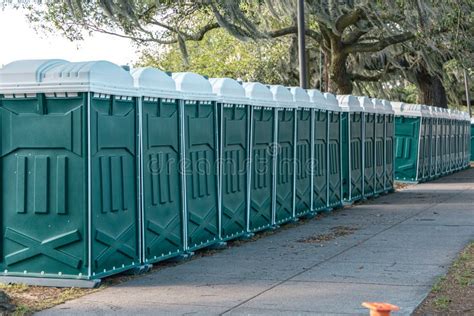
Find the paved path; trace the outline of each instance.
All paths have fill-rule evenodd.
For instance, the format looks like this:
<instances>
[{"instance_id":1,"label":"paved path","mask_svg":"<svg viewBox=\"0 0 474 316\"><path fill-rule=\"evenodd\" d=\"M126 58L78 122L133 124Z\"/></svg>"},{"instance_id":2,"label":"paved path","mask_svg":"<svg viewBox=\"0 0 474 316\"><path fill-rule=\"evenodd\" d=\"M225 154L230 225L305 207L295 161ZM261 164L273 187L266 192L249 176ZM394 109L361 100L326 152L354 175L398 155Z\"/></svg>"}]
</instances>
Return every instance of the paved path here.
<instances>
[{"instance_id":1,"label":"paved path","mask_svg":"<svg viewBox=\"0 0 474 316\"><path fill-rule=\"evenodd\" d=\"M362 301L385 301L401 306L401 312L397 315L409 315L426 296L437 277L445 273L451 262L465 245L474 238L474 169L455 174L433 182L409 187L399 192L385 196L365 204L337 211L319 220L312 220L291 229L285 229L257 241L224 250L214 255L167 268L58 306L40 314L90 314L209 315L219 314L232 315L346 315L350 314L367 315L367 311L360 306ZM320 234L332 233L337 226L346 226L358 229L352 234L336 238L321 245L317 243L304 243L299 240Z\"/></svg>"}]
</instances>

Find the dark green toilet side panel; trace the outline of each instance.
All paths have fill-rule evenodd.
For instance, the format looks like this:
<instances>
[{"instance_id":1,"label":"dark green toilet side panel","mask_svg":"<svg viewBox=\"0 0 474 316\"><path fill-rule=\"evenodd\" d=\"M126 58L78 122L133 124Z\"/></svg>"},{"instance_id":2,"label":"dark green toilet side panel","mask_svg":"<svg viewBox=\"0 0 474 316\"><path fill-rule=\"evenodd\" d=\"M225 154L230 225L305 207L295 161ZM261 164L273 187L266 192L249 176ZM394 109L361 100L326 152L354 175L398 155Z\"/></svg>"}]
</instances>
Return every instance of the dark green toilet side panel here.
<instances>
[{"instance_id":1,"label":"dark green toilet side panel","mask_svg":"<svg viewBox=\"0 0 474 316\"><path fill-rule=\"evenodd\" d=\"M295 109L279 109L278 114L278 135L277 139L278 143L277 160L276 189L276 206L275 223L280 224L288 221L294 218L293 211L293 196L294 174L294 164L295 160L294 153Z\"/></svg>"},{"instance_id":2,"label":"dark green toilet side panel","mask_svg":"<svg viewBox=\"0 0 474 316\"><path fill-rule=\"evenodd\" d=\"M454 120L450 120L449 125L449 144L450 154L449 171L451 172L455 170L456 160L456 152L457 146L456 144L457 138L455 122Z\"/></svg>"},{"instance_id":3,"label":"dark green toilet side panel","mask_svg":"<svg viewBox=\"0 0 474 316\"><path fill-rule=\"evenodd\" d=\"M470 127L471 132L470 143L470 160L473 161L474 161L474 125L473 123Z\"/></svg>"},{"instance_id":4,"label":"dark green toilet side panel","mask_svg":"<svg viewBox=\"0 0 474 316\"><path fill-rule=\"evenodd\" d=\"M353 112L355 113L351 113L351 118L350 122L351 126L350 140L351 164L351 177L350 181L351 189L351 201L355 201L362 198L362 185L363 181L362 162L362 144L363 140L362 133L362 114L358 112Z\"/></svg>"},{"instance_id":5,"label":"dark green toilet side panel","mask_svg":"<svg viewBox=\"0 0 474 316\"><path fill-rule=\"evenodd\" d=\"M91 234L92 252L92 273L97 276L114 273L119 269L140 265L139 250L139 227L137 194L138 190L137 177L137 121L135 100L126 100L113 96L107 96L106 98L91 97L90 116L91 129L90 144L92 172L91 184L92 214Z\"/></svg>"},{"instance_id":6,"label":"dark green toilet side panel","mask_svg":"<svg viewBox=\"0 0 474 316\"><path fill-rule=\"evenodd\" d=\"M313 192L314 202L313 209L316 211L326 210L328 206L328 180L327 175L328 167L327 169L328 145L328 112L320 110L315 110L315 118L314 137L315 141L314 146L314 169Z\"/></svg>"},{"instance_id":7,"label":"dark green toilet side panel","mask_svg":"<svg viewBox=\"0 0 474 316\"><path fill-rule=\"evenodd\" d=\"M351 155L349 146L350 146L350 118L350 112L342 112L341 115L341 158L342 188L342 197L345 202L349 201L351 179L350 178L350 162L349 160Z\"/></svg>"},{"instance_id":8,"label":"dark green toilet side panel","mask_svg":"<svg viewBox=\"0 0 474 316\"><path fill-rule=\"evenodd\" d=\"M377 114L375 120L375 181L375 192L376 194L384 192L384 185L385 171L384 164L385 142L384 138L385 122L385 114Z\"/></svg>"},{"instance_id":9,"label":"dark green toilet side panel","mask_svg":"<svg viewBox=\"0 0 474 316\"><path fill-rule=\"evenodd\" d=\"M417 160L419 141L420 118L404 117L395 117L395 124L396 141L395 150L395 179L402 181L416 181L417 167L418 160Z\"/></svg>"},{"instance_id":10,"label":"dark green toilet side panel","mask_svg":"<svg viewBox=\"0 0 474 316\"><path fill-rule=\"evenodd\" d=\"M220 122L223 135L222 136L222 193L221 208L222 206L221 233L223 239L234 238L246 232L247 192L247 176L248 138L249 131L248 122L250 107L238 105L225 105L220 107L222 121Z\"/></svg>"},{"instance_id":11,"label":"dark green toilet side panel","mask_svg":"<svg viewBox=\"0 0 474 316\"><path fill-rule=\"evenodd\" d=\"M87 188L86 176L87 172L86 121L86 109L87 99L85 93L74 97L46 97L39 93L36 97L20 98L6 98L0 95L1 143L2 210L2 275L14 275L63 278L87 278Z\"/></svg>"},{"instance_id":12,"label":"dark green toilet side panel","mask_svg":"<svg viewBox=\"0 0 474 316\"><path fill-rule=\"evenodd\" d=\"M425 118L426 122L425 127L424 125L425 133L424 131L425 136L423 140L424 151L423 172L423 177L425 181L429 180L430 176L431 160L431 118Z\"/></svg>"},{"instance_id":13,"label":"dark green toilet side panel","mask_svg":"<svg viewBox=\"0 0 474 316\"><path fill-rule=\"evenodd\" d=\"M436 127L436 135L437 139L436 144L436 176L440 176L442 172L442 151L443 151L442 147L443 143L442 138L442 119L438 118L437 120Z\"/></svg>"},{"instance_id":14,"label":"dark green toilet side panel","mask_svg":"<svg viewBox=\"0 0 474 316\"><path fill-rule=\"evenodd\" d=\"M430 178L434 178L436 177L437 169L437 149L438 151L437 144L437 119L433 118L431 119L430 136L430 168L429 175L430 173Z\"/></svg>"},{"instance_id":15,"label":"dark green toilet side panel","mask_svg":"<svg viewBox=\"0 0 474 316\"><path fill-rule=\"evenodd\" d=\"M394 154L394 141L395 137L394 122L394 116L389 114L386 118L386 136L385 140L386 142L385 146L386 156L386 162L385 185L385 190L388 191L394 189L394 167L395 169L394 162L395 157Z\"/></svg>"},{"instance_id":16,"label":"dark green toilet side panel","mask_svg":"<svg viewBox=\"0 0 474 316\"><path fill-rule=\"evenodd\" d=\"M365 155L364 160L365 164L364 175L364 196L367 197L373 196L375 189L375 114L371 113L365 113Z\"/></svg>"},{"instance_id":17,"label":"dark green toilet side panel","mask_svg":"<svg viewBox=\"0 0 474 316\"><path fill-rule=\"evenodd\" d=\"M250 187L251 196L250 217L250 231L258 231L272 226L272 177L274 142L274 116L273 109L267 109L258 107L253 110L252 121L253 126L252 145L251 189Z\"/></svg>"},{"instance_id":18,"label":"dark green toilet side panel","mask_svg":"<svg viewBox=\"0 0 474 316\"><path fill-rule=\"evenodd\" d=\"M143 101L142 109L143 139L143 200L144 254L145 262L159 261L178 254L184 251L183 237L182 181L180 171L181 142L180 138L179 111L178 100L157 99L153 101Z\"/></svg>"},{"instance_id":19,"label":"dark green toilet side panel","mask_svg":"<svg viewBox=\"0 0 474 316\"><path fill-rule=\"evenodd\" d=\"M329 173L329 207L336 207L342 205L342 197L341 152L341 117L340 112L330 112L329 115L329 161L328 165Z\"/></svg>"},{"instance_id":20,"label":"dark green toilet side panel","mask_svg":"<svg viewBox=\"0 0 474 316\"><path fill-rule=\"evenodd\" d=\"M297 139L296 162L296 211L295 209L296 216L301 216L311 211L311 196L312 192L311 181L311 137L313 125L311 111L310 109L299 109L297 116L298 120L297 125Z\"/></svg>"},{"instance_id":21,"label":"dark green toilet side panel","mask_svg":"<svg viewBox=\"0 0 474 316\"><path fill-rule=\"evenodd\" d=\"M188 250L193 250L205 247L213 243L218 239L217 174L217 120L216 105L211 102L202 102L184 101L185 156L186 184L187 227L188 241Z\"/></svg>"}]
</instances>

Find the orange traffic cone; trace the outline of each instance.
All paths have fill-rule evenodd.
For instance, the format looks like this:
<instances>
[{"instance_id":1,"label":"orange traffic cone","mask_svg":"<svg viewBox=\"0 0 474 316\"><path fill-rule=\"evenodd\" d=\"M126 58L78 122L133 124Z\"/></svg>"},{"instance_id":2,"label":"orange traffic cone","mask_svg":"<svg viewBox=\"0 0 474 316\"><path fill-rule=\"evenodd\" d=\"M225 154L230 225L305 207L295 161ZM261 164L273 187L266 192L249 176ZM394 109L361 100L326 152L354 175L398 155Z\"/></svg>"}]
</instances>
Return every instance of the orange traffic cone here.
<instances>
[{"instance_id":1,"label":"orange traffic cone","mask_svg":"<svg viewBox=\"0 0 474 316\"><path fill-rule=\"evenodd\" d=\"M363 305L361 306L368 308L370 311L370 316L390 316L391 311L398 311L400 308L398 306L387 303L373 302L365 302L361 304Z\"/></svg>"}]
</instances>

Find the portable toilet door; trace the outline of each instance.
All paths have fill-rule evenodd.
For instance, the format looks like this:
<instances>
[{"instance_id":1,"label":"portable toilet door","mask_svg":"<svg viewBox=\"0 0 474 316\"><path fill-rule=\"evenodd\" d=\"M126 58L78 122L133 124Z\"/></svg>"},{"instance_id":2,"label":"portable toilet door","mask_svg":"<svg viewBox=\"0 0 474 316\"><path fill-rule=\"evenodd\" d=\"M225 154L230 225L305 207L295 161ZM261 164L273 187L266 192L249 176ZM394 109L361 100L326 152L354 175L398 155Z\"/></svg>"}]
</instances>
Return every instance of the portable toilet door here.
<instances>
[{"instance_id":1,"label":"portable toilet door","mask_svg":"<svg viewBox=\"0 0 474 316\"><path fill-rule=\"evenodd\" d=\"M67 279L59 284L73 286L93 286L99 278L140 266L140 256L138 194L138 178L136 106L136 92L131 75L117 65L103 61L69 63L56 60L32 60L14 62L5 66L0 72L0 115L3 122L1 132L3 136L1 165L3 177L2 222L4 237L2 241L2 277L22 276L27 278L16 280L10 278L8 282L29 283L31 278L41 278L36 284L58 285L56 279Z\"/></svg>"},{"instance_id":2,"label":"portable toilet door","mask_svg":"<svg viewBox=\"0 0 474 316\"><path fill-rule=\"evenodd\" d=\"M374 162L375 166L375 194L376 196L384 192L385 168L384 164L385 148L385 111L384 106L381 100L377 99L373 99L371 100L374 105L376 113L375 122L375 135L374 133L375 145L374 147L375 151L375 158Z\"/></svg>"},{"instance_id":3,"label":"portable toilet door","mask_svg":"<svg viewBox=\"0 0 474 316\"><path fill-rule=\"evenodd\" d=\"M395 146L394 112L390 101L384 100L382 102L384 107L385 115L385 130L384 135L385 145L384 166L385 170L384 189L385 192L390 192L394 190L394 170L395 172L394 163L395 155L394 144Z\"/></svg>"},{"instance_id":4,"label":"portable toilet door","mask_svg":"<svg viewBox=\"0 0 474 316\"><path fill-rule=\"evenodd\" d=\"M342 196L343 192L342 185L342 138L341 109L339 106L336 96L330 93L324 93L324 97L326 98L326 103L328 111L328 153L327 151L328 170L327 174L329 191L328 204L328 210L342 206L343 201Z\"/></svg>"},{"instance_id":5,"label":"portable toilet door","mask_svg":"<svg viewBox=\"0 0 474 316\"><path fill-rule=\"evenodd\" d=\"M471 130L471 135L470 139L471 143L471 157L470 161L474 161L474 118L471 118L470 128Z\"/></svg>"},{"instance_id":6,"label":"portable toilet door","mask_svg":"<svg viewBox=\"0 0 474 316\"><path fill-rule=\"evenodd\" d=\"M464 168L465 164L465 151L466 149L464 145L466 143L463 136L466 132L466 123L470 125L470 121L466 121L463 112L454 109L454 123L456 127L456 141L457 145L456 156L456 171ZM467 163L469 164L469 159L467 159ZM467 137L468 141L469 143L469 137ZM469 132L469 129L467 129L467 132Z\"/></svg>"},{"instance_id":7,"label":"portable toilet door","mask_svg":"<svg viewBox=\"0 0 474 316\"><path fill-rule=\"evenodd\" d=\"M174 80L166 73L155 68L147 67L131 70L135 85L141 97L138 104L139 112L140 181L141 193L140 201L141 207L141 214L142 261L149 264L184 254L185 222L184 205L182 197L183 184L181 180L180 167L180 162L183 156L180 140L181 131L180 124L179 94L176 89Z\"/></svg>"},{"instance_id":8,"label":"portable toilet door","mask_svg":"<svg viewBox=\"0 0 474 316\"><path fill-rule=\"evenodd\" d=\"M219 193L220 219L219 234L221 239L226 240L233 239L248 234L248 188L249 166L247 162L249 155L250 110L249 101L245 94L245 90L240 83L232 79L226 78L215 78L209 80L218 99L219 136Z\"/></svg>"},{"instance_id":9,"label":"portable toilet door","mask_svg":"<svg viewBox=\"0 0 474 316\"><path fill-rule=\"evenodd\" d=\"M358 200L362 199L363 173L362 162L363 133L362 135L363 110L357 97L350 95L339 95L337 98L342 112L343 120L343 141L342 139L343 148L342 153L343 195L344 202L350 204Z\"/></svg>"},{"instance_id":10,"label":"portable toilet door","mask_svg":"<svg viewBox=\"0 0 474 316\"><path fill-rule=\"evenodd\" d=\"M294 197L295 195L295 216L299 217L313 214L313 196L312 192L314 177L313 168L314 158L314 114L312 110L312 104L309 96L304 89L297 87L293 87L289 89L293 97L293 101L297 104L296 141L296 156L295 163L296 165Z\"/></svg>"},{"instance_id":11,"label":"portable toilet door","mask_svg":"<svg viewBox=\"0 0 474 316\"><path fill-rule=\"evenodd\" d=\"M418 152L417 173L417 180L418 182L422 182L424 181L423 174L423 170L425 154L424 139L425 141L425 131L426 121L424 117L423 105L418 105L420 109L421 115L420 123L419 142Z\"/></svg>"},{"instance_id":12,"label":"portable toilet door","mask_svg":"<svg viewBox=\"0 0 474 316\"><path fill-rule=\"evenodd\" d=\"M372 197L375 193L375 185L376 181L375 172L375 126L377 110L376 111L375 106L369 98L365 97L358 97L362 108L364 109L364 121L363 128L364 138L363 155L364 153L363 162L364 175L363 190L363 197L365 198Z\"/></svg>"},{"instance_id":13,"label":"portable toilet door","mask_svg":"<svg viewBox=\"0 0 474 316\"><path fill-rule=\"evenodd\" d=\"M329 206L329 192L328 179L329 181L328 168L329 142L329 126L328 122L329 116L327 108L327 101L323 94L318 90L312 89L308 91L313 109L314 121L314 129L313 133L314 137L313 148L313 164L312 168L313 172L313 211L318 212L328 210Z\"/></svg>"},{"instance_id":14,"label":"portable toilet door","mask_svg":"<svg viewBox=\"0 0 474 316\"><path fill-rule=\"evenodd\" d=\"M441 108L437 107L435 107L436 127L436 172L435 176L440 178L442 171L442 143L443 145L442 138L442 117Z\"/></svg>"},{"instance_id":15,"label":"portable toilet door","mask_svg":"<svg viewBox=\"0 0 474 316\"><path fill-rule=\"evenodd\" d=\"M421 124L421 106L414 104L408 104L397 102L391 102L395 113L395 179L400 182L418 182L418 161L420 142L419 144Z\"/></svg>"},{"instance_id":16,"label":"portable toilet door","mask_svg":"<svg viewBox=\"0 0 474 316\"><path fill-rule=\"evenodd\" d=\"M295 203L296 203L294 191L295 187L295 174L296 164L295 162L297 121L296 116L297 107L290 90L286 87L279 85L273 85L269 87L273 95L273 100L277 103L276 114L277 129L275 133L277 137L276 142L276 168L274 186L275 184L274 209L274 224L278 225L289 221L295 219Z\"/></svg>"},{"instance_id":17,"label":"portable toilet door","mask_svg":"<svg viewBox=\"0 0 474 316\"><path fill-rule=\"evenodd\" d=\"M420 146L419 169L419 181L426 181L429 179L430 161L430 135L431 115L428 107L424 105L421 105L421 111L422 117L420 137Z\"/></svg>"},{"instance_id":18,"label":"portable toilet door","mask_svg":"<svg viewBox=\"0 0 474 316\"><path fill-rule=\"evenodd\" d=\"M274 154L275 148L275 105L272 94L268 88L260 83L252 82L242 84L245 90L251 106L250 143L250 161L251 167L249 183L249 192L250 200L248 204L249 210L249 214L248 231L255 232L270 228L273 224L273 198L274 194L273 189L273 168L275 156Z\"/></svg>"},{"instance_id":19,"label":"portable toilet door","mask_svg":"<svg viewBox=\"0 0 474 316\"><path fill-rule=\"evenodd\" d=\"M430 113L431 122L430 127L430 164L429 179L433 179L436 178L436 168L437 160L436 162L437 157L436 152L437 154L437 115L436 108L429 105L428 109Z\"/></svg>"},{"instance_id":20,"label":"portable toilet door","mask_svg":"<svg viewBox=\"0 0 474 316\"><path fill-rule=\"evenodd\" d=\"M442 108L440 108L442 117L441 115L442 121L441 119L442 124L441 135L441 145L442 153L441 151L442 159L442 165L441 174L445 176L448 172L449 160L449 134L448 136L449 129L448 131L449 123L449 116L446 109Z\"/></svg>"},{"instance_id":21,"label":"portable toilet door","mask_svg":"<svg viewBox=\"0 0 474 316\"><path fill-rule=\"evenodd\" d=\"M447 109L446 114L448 118L447 134L448 150L448 157L447 172L448 174L453 172L454 168L455 152L455 143L456 139L455 134L454 117L454 113L449 109Z\"/></svg>"},{"instance_id":22,"label":"portable toilet door","mask_svg":"<svg viewBox=\"0 0 474 316\"><path fill-rule=\"evenodd\" d=\"M183 195L184 199L186 232L185 249L189 252L212 245L219 241L219 224L220 218L218 208L218 135L216 98L212 91L212 88L208 80L198 74L186 72L187 73L174 73L172 76L181 95L180 103L181 127L181 143L183 155L182 164L182 181L184 185Z\"/></svg>"},{"instance_id":23,"label":"portable toilet door","mask_svg":"<svg viewBox=\"0 0 474 316\"><path fill-rule=\"evenodd\" d=\"M470 155L472 150L471 146L472 132L472 127L471 123L472 121L469 113L463 112L462 111L463 121L463 136L464 134L463 141L464 145L463 156L463 169L471 167L470 166Z\"/></svg>"}]
</instances>

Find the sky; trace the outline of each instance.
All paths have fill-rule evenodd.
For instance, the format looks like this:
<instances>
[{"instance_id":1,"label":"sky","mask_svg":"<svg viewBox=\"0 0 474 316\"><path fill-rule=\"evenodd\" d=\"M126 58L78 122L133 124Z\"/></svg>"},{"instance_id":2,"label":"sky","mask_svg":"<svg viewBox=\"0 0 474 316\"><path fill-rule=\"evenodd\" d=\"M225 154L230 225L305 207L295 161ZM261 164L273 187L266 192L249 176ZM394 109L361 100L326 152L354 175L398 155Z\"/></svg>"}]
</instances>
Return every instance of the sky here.
<instances>
[{"instance_id":1,"label":"sky","mask_svg":"<svg viewBox=\"0 0 474 316\"><path fill-rule=\"evenodd\" d=\"M1 45L0 54L0 67L15 60L26 59L63 59L71 61L106 60L113 62L120 65L125 65L133 63L137 58L136 51L129 40L102 34L95 34L91 37L86 37L84 41L74 43L64 38L59 34L38 34L30 25L26 19L24 11L10 8L6 8L0 11L0 41Z\"/></svg>"}]
</instances>

